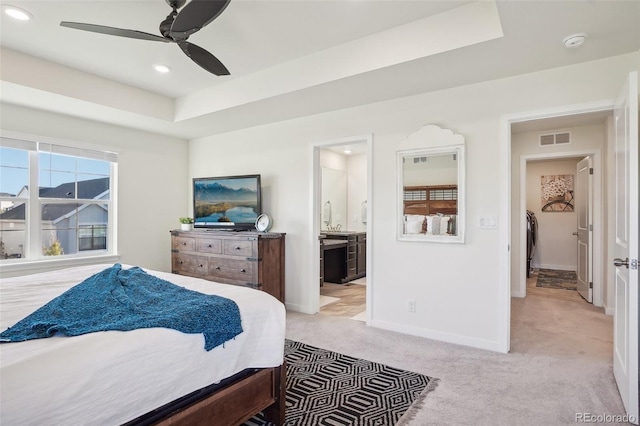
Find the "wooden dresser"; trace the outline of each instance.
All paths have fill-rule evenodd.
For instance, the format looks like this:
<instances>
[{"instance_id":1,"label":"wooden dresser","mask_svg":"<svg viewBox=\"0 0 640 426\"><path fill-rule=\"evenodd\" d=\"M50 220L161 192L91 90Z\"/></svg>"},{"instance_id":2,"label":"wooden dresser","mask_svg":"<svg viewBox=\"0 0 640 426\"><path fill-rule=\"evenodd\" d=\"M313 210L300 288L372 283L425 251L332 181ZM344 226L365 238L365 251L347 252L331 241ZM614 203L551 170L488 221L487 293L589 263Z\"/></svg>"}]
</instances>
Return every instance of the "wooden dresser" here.
<instances>
[{"instance_id":1,"label":"wooden dresser","mask_svg":"<svg viewBox=\"0 0 640 426\"><path fill-rule=\"evenodd\" d=\"M236 232L213 230L194 230L190 231L172 230L171 235L172 273L202 278L223 283L246 286L267 292L284 303L285 297L285 233L265 233L248 231Z\"/></svg>"}]
</instances>

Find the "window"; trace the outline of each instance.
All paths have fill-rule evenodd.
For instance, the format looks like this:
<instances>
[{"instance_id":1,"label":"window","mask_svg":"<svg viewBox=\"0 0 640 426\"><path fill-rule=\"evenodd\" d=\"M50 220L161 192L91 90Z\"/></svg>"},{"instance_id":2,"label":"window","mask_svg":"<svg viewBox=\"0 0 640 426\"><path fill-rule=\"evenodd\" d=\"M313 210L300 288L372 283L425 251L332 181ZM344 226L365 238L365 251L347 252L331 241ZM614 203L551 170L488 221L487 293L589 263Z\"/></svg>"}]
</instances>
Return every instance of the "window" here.
<instances>
[{"instance_id":1,"label":"window","mask_svg":"<svg viewBox=\"0 0 640 426\"><path fill-rule=\"evenodd\" d=\"M116 171L117 159L114 153L49 143L7 138L0 138L0 262L15 259L35 260L57 256L69 257L117 253L113 246L115 217L113 184Z\"/></svg>"},{"instance_id":2,"label":"window","mask_svg":"<svg viewBox=\"0 0 640 426\"><path fill-rule=\"evenodd\" d=\"M88 226L81 226L79 229L79 250L83 251L86 250L95 250L106 249L106 243L107 227L104 225L90 225Z\"/></svg>"}]
</instances>

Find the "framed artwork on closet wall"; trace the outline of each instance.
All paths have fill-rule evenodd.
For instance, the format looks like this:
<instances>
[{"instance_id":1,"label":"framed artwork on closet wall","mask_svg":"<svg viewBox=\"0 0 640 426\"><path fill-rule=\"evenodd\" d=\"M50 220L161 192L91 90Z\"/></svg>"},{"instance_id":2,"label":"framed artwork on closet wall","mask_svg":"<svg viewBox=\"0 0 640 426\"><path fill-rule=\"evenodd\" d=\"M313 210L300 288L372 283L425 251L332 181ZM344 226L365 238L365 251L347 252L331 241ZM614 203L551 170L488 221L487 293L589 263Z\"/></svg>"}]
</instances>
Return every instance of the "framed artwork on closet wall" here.
<instances>
[{"instance_id":1,"label":"framed artwork on closet wall","mask_svg":"<svg viewBox=\"0 0 640 426\"><path fill-rule=\"evenodd\" d=\"M564 175L549 175L541 176L541 208L542 212L574 212L574 174L566 174Z\"/></svg>"}]
</instances>

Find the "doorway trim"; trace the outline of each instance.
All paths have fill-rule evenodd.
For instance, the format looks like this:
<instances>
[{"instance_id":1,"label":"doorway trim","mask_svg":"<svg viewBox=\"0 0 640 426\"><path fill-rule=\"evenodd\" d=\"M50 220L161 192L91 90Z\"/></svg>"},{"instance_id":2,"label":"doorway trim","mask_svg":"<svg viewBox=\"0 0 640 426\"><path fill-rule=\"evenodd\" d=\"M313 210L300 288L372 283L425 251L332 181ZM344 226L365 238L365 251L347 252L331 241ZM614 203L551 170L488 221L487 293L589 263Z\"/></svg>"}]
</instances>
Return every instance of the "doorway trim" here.
<instances>
[{"instance_id":1,"label":"doorway trim","mask_svg":"<svg viewBox=\"0 0 640 426\"><path fill-rule=\"evenodd\" d=\"M614 107L614 100L609 100L580 104L568 105L506 115L500 117L500 156L501 160L500 175L500 213L502 217L501 223L505 224L500 230L500 263L499 316L500 320L499 339L499 350L506 353L510 351L511 319L511 247L511 217L512 209L511 180L512 176L511 161L511 126L515 123L533 120L601 111L612 111Z\"/></svg>"},{"instance_id":2,"label":"doorway trim","mask_svg":"<svg viewBox=\"0 0 640 426\"><path fill-rule=\"evenodd\" d=\"M321 207L322 186L320 159L320 151L324 148L365 143L367 160L367 219L366 230L367 234L366 245L366 275L367 279L366 292L366 324L370 326L372 315L374 278L373 273L373 240L372 235L373 207L373 201L372 179L373 175L372 156L373 134L362 135L315 142L311 144L312 154L312 167L311 212L312 216L310 234L310 239L313 245L311 252L312 253L309 265L310 275L307 286L309 290L307 303L309 308L309 313L315 314L319 312L320 296L319 287L319 280L320 272L319 268L320 250L318 239L321 227Z\"/></svg>"},{"instance_id":3,"label":"doorway trim","mask_svg":"<svg viewBox=\"0 0 640 426\"><path fill-rule=\"evenodd\" d=\"M592 156L593 160L593 213L592 224L594 225L593 234L592 268L593 272L593 305L603 307L603 276L602 272L604 259L603 222L602 214L603 204L602 182L603 182L601 149L586 149L573 151L549 153L528 154L520 156L520 191L519 204L520 212L526 211L526 189L527 163L534 160L544 160L565 159ZM522 213L519 222L519 233L520 239L519 250L520 255L519 262L520 266L526 264L526 218ZM512 293L512 297L526 297L526 268L520 268L518 291Z\"/></svg>"}]
</instances>

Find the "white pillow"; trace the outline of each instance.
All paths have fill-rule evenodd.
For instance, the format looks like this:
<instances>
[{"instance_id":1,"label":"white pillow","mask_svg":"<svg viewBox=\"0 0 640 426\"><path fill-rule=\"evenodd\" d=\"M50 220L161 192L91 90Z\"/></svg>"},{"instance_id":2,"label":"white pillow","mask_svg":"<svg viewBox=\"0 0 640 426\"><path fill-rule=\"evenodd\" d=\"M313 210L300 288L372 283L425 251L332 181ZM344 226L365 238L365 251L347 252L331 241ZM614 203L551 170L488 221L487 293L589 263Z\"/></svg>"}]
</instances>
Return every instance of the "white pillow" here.
<instances>
[{"instance_id":1,"label":"white pillow","mask_svg":"<svg viewBox=\"0 0 640 426\"><path fill-rule=\"evenodd\" d=\"M422 233L422 231L423 221L417 220L408 220L406 223L406 233L409 234L418 234Z\"/></svg>"},{"instance_id":2,"label":"white pillow","mask_svg":"<svg viewBox=\"0 0 640 426\"><path fill-rule=\"evenodd\" d=\"M447 235L449 217L439 216L427 216L427 235Z\"/></svg>"}]
</instances>

